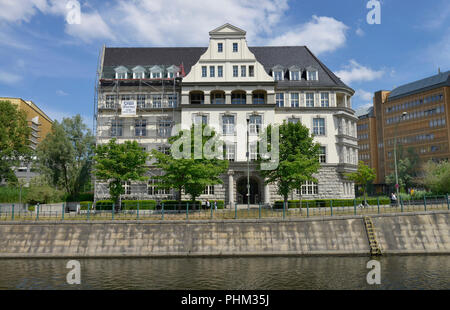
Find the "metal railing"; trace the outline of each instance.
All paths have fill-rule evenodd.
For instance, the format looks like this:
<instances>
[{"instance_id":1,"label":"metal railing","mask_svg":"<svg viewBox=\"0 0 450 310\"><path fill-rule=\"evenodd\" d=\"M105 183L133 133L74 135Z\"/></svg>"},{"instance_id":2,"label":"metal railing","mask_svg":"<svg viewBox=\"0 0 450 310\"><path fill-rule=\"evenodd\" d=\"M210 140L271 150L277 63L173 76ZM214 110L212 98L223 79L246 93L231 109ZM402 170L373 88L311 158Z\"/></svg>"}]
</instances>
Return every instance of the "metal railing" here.
<instances>
[{"instance_id":1,"label":"metal railing","mask_svg":"<svg viewBox=\"0 0 450 310\"><path fill-rule=\"evenodd\" d=\"M388 204L381 203L379 198L376 204L364 204L355 199L352 206L343 201L329 201L327 206L312 204L308 201L298 202L293 202L270 205L259 204L250 206L236 204L215 207L213 203L208 207L197 204L193 207L192 203L186 202L179 204L164 204L158 205L141 203L137 202L133 204L127 203L126 209L118 210L114 204L104 204L96 207L92 204L84 204L76 211L68 211L65 204L50 210L43 209L40 205L29 207L27 211L12 204L8 207L3 206L0 210L0 221L85 221L108 220L136 220L159 221L208 220L260 219L285 219L363 215L369 215L410 212L422 212L442 210L450 210L450 195L441 196L427 196L420 200L400 200L400 204L393 202Z\"/></svg>"}]
</instances>

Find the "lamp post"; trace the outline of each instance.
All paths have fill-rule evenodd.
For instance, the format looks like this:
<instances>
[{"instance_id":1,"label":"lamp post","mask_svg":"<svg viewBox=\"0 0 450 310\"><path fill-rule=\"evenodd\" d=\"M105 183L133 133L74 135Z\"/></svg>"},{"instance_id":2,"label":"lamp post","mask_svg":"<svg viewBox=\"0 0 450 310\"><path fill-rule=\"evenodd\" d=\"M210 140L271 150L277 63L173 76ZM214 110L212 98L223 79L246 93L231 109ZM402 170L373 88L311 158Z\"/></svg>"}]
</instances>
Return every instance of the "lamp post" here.
<instances>
[{"instance_id":1,"label":"lamp post","mask_svg":"<svg viewBox=\"0 0 450 310\"><path fill-rule=\"evenodd\" d=\"M394 160L395 176L396 184L395 184L397 196L397 205L398 207L400 202L399 191L398 175L397 166L397 156L396 152L397 138L397 134L398 126L401 120L408 114L407 112L403 112L400 118L395 127L394 134Z\"/></svg>"},{"instance_id":2,"label":"lamp post","mask_svg":"<svg viewBox=\"0 0 450 310\"><path fill-rule=\"evenodd\" d=\"M249 204L250 196L250 167L249 169L250 164L249 143L249 124L250 120L251 119L247 118L247 150L246 154L247 158L247 202L248 210L249 212L249 208L250 202Z\"/></svg>"}]
</instances>

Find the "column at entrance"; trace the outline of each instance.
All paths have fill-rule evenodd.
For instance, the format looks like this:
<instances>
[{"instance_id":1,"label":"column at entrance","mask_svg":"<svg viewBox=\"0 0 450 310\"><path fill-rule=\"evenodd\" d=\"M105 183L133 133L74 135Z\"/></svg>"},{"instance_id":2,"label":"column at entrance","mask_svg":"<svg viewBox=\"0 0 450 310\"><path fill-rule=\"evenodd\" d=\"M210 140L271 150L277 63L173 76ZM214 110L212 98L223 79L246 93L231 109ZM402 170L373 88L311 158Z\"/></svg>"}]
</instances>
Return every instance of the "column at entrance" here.
<instances>
[{"instance_id":1,"label":"column at entrance","mask_svg":"<svg viewBox=\"0 0 450 310\"><path fill-rule=\"evenodd\" d=\"M234 193L234 177L233 179L234 172L233 170L229 170L228 173L228 189L229 205L231 209L233 207Z\"/></svg>"},{"instance_id":2,"label":"column at entrance","mask_svg":"<svg viewBox=\"0 0 450 310\"><path fill-rule=\"evenodd\" d=\"M269 184L264 184L264 202L265 204L269 204L270 202L270 189Z\"/></svg>"}]
</instances>

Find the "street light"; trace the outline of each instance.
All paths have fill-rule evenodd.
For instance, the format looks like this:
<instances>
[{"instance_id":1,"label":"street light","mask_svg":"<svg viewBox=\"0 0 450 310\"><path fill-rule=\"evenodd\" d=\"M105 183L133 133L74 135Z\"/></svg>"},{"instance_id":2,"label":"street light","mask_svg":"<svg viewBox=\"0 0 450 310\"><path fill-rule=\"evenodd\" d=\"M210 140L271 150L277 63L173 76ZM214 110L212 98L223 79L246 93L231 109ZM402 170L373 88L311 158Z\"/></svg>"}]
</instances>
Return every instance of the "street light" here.
<instances>
[{"instance_id":1,"label":"street light","mask_svg":"<svg viewBox=\"0 0 450 310\"><path fill-rule=\"evenodd\" d=\"M250 202L249 204L250 196L250 180L249 182L250 176L250 167L249 141L249 123L250 119L248 117L247 120L247 150L246 154L247 158L247 202L248 210L249 212L249 208Z\"/></svg>"},{"instance_id":2,"label":"street light","mask_svg":"<svg viewBox=\"0 0 450 310\"><path fill-rule=\"evenodd\" d=\"M400 202L399 189L398 177L397 164L397 156L396 152L397 138L397 134L398 126L400 122L408 113L409 112L403 112L400 118L395 127L394 134L394 160L395 174L396 184L395 184L397 196L397 206L399 207Z\"/></svg>"}]
</instances>

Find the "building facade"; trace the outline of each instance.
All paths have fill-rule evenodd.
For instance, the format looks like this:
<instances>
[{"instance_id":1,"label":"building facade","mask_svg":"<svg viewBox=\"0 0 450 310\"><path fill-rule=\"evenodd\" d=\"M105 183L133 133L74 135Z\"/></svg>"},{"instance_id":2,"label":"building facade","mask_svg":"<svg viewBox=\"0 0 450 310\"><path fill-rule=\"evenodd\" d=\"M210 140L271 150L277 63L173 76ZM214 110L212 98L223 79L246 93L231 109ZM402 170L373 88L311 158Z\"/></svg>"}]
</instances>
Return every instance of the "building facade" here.
<instances>
[{"instance_id":1,"label":"building facade","mask_svg":"<svg viewBox=\"0 0 450 310\"><path fill-rule=\"evenodd\" d=\"M273 184L265 185L255 165L257 133L269 124L279 124L284 121L300 122L308 127L321 147L321 168L317 175L318 184L306 184L291 194L291 199L306 198L354 198L354 185L343 175L356 169L357 157L356 117L351 107L351 97L355 92L341 81L304 46L280 47L247 47L246 32L232 25L226 24L210 32L210 39L208 48L104 48L99 73L99 82L96 131L97 143L105 143L114 136L119 142L129 139L137 140L147 151L156 148L162 151L169 150L168 138L174 125L179 123L183 129L189 129L193 123L204 123L214 128L224 140L225 159L230 160L229 171L222 176L223 184L207 187L200 199L222 199L227 203L247 203L247 128L249 129L250 179L250 203L270 203L281 198ZM125 198L138 199L159 199L174 198L179 194L173 191L159 191L154 189L154 180L150 178L149 184L125 183ZM105 184L96 183L96 199L109 196ZM149 176L164 173L153 168L149 161ZM131 110L123 108L129 104Z\"/></svg>"},{"instance_id":2,"label":"building facade","mask_svg":"<svg viewBox=\"0 0 450 310\"><path fill-rule=\"evenodd\" d=\"M16 98L0 97L0 101L8 101L17 106L19 110L25 111L27 118L28 125L31 129L31 134L29 139L30 147L35 150L40 142L50 133L53 121L34 103L28 100L24 100L20 98ZM27 183L31 178L37 175L31 169L31 163L23 163L21 167L16 167L15 170L16 176L20 179L25 179Z\"/></svg>"},{"instance_id":3,"label":"building facade","mask_svg":"<svg viewBox=\"0 0 450 310\"><path fill-rule=\"evenodd\" d=\"M384 185L386 176L394 172L394 145L397 141L397 150L401 149L405 151L412 148L423 164L429 160L439 161L448 160L450 156L449 146L450 142L449 110L450 100L450 71L440 72L436 75L398 87L391 91L379 91L374 94L373 101L374 105L367 114L358 117L358 143L360 150L359 158L377 170L377 178L375 184Z\"/></svg>"}]
</instances>

